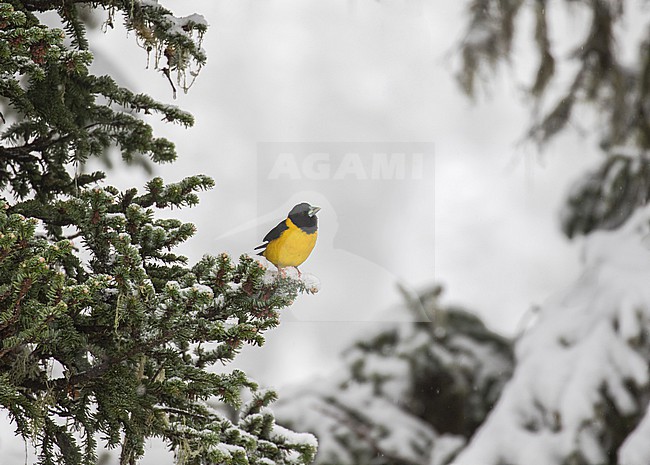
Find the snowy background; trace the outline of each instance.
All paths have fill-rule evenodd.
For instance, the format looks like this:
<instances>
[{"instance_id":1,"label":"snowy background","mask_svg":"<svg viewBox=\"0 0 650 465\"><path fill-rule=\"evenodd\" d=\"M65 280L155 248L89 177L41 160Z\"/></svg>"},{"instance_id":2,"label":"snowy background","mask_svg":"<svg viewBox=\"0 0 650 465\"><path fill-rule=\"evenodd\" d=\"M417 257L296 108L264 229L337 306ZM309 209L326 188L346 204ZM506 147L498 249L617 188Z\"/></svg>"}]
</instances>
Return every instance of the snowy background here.
<instances>
[{"instance_id":1,"label":"snowy background","mask_svg":"<svg viewBox=\"0 0 650 465\"><path fill-rule=\"evenodd\" d=\"M242 368L263 385L282 386L336 370L339 352L377 321L398 321L410 318L395 311L399 299L396 284L415 290L437 281L445 286L445 301L459 303L478 313L493 330L512 336L520 330L530 309L575 279L580 268L578 243L569 243L559 232L559 210L573 180L598 161L594 140L567 133L541 153L521 140L529 120L529 109L522 100L522 77L504 68L487 88L487 97L473 103L462 95L452 75L458 64L456 45L463 36L465 2L320 0L214 1L169 0L163 3L179 16L200 12L211 25L203 44L209 60L187 95L180 92L174 103L194 114L197 125L187 130L152 121L159 134L176 142L180 161L154 170L169 183L200 172L215 178L216 188L201 195L200 206L176 213L179 218L196 223L199 232L182 250L195 262L203 253L250 253L266 232L284 217L293 204L303 200L322 206L319 241L313 254L301 269L321 278L321 293L302 296L283 316L282 325L270 333L265 348L247 348L231 367ZM433 144L433 156L428 156L424 179L405 183L394 180L366 182L348 177L340 182L298 183L294 193L287 192L287 184L264 177L263 142L303 143L311 147L323 142L343 152L358 143L399 143L424 142ZM96 54L95 73L112 73L120 83L171 104L173 95L163 74L146 68L146 54L116 21L116 28L89 37ZM109 174L108 182L122 188L143 185L150 178L144 171L117 165ZM12 444L3 435L0 445L19 464L26 459L22 442ZM524 72L532 67L527 49L515 50L516 61ZM154 447L143 463L161 463L161 448Z\"/></svg>"}]
</instances>

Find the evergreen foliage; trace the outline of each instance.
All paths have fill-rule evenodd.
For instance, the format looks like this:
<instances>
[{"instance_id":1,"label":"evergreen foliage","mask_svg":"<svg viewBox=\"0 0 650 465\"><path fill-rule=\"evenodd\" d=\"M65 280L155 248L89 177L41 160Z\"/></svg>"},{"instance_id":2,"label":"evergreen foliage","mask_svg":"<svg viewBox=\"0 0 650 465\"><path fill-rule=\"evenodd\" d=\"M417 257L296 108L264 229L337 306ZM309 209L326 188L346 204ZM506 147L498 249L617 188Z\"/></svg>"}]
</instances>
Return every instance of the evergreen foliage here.
<instances>
[{"instance_id":1,"label":"evergreen foliage","mask_svg":"<svg viewBox=\"0 0 650 465\"><path fill-rule=\"evenodd\" d=\"M509 0L472 0L470 4L468 32L461 44L462 68L457 77L466 94L474 95L479 81L489 78L499 63L510 60L514 42L521 27L521 17L526 12L533 16L535 27L533 41L538 63L535 73L527 88L527 93L535 104L535 115L539 114L527 135L540 144L544 144L569 126L582 126L586 109L596 110L599 120L596 129L601 136L600 145L606 156L598 169L584 177L580 187L573 192L564 216L564 232L570 236L588 233L595 229L612 229L623 223L636 208L648 202L646 191L650 181L646 169L619 169L621 155L643 166L650 146L650 116L648 109L650 90L650 40L645 33L636 42L626 35L625 21L639 21L644 6L632 2L599 0L583 2L568 0L562 2ZM567 58L557 37L570 32L554 29L553 17L557 17L564 5L569 15L586 12L590 17L589 28ZM622 48L628 48L637 59L631 63L623 59ZM617 186L608 184L614 177ZM613 167L616 174L606 175ZM623 186L622 192L614 188Z\"/></svg>"},{"instance_id":2,"label":"evergreen foliage","mask_svg":"<svg viewBox=\"0 0 650 465\"><path fill-rule=\"evenodd\" d=\"M511 342L487 329L477 317L461 308L444 306L439 303L440 287L435 286L415 298L407 297L406 305L419 321L423 310L432 321L380 325L366 338L356 343L344 353L344 368L331 379L310 382L285 393L275 408L278 421L287 426L312 432L319 438L319 449L315 463L321 465L406 465L427 464L440 465L449 463L482 423L495 403L512 372L513 358Z\"/></svg>"},{"instance_id":3,"label":"evergreen foliage","mask_svg":"<svg viewBox=\"0 0 650 465\"><path fill-rule=\"evenodd\" d=\"M454 465L497 465L510 464L553 465L644 465L650 463L650 444L647 439L650 432L650 330L650 294L647 283L650 278L650 253L647 242L650 220L650 209L646 207L638 211L616 230L594 232L585 239L584 258L584 273L564 290L548 300L540 309L537 321L517 342L515 372L496 405L481 427L455 461Z\"/></svg>"},{"instance_id":4,"label":"evergreen foliage","mask_svg":"<svg viewBox=\"0 0 650 465\"><path fill-rule=\"evenodd\" d=\"M98 185L105 173L76 174L75 166L116 146L125 161L142 154L159 163L173 161L177 156L172 142L154 136L152 128L138 117L138 113L159 113L164 120L188 126L194 122L190 114L119 86L110 76L94 76L88 70L91 59L80 5L109 10L109 25L119 13L154 57L165 74L176 73L182 86L185 74L206 61L199 42L208 25L199 14L177 19L155 1L110 0L94 2L34 0L0 2L0 184L4 197L0 202L0 406L8 412L18 434L38 447L40 464L96 464L99 444L121 448L121 464L134 464L142 456L147 438L163 438L181 464L307 464L314 458L316 445L312 436L293 433L276 425L268 406L275 398L274 392L259 392L257 385L240 371L220 375L207 370L212 364L230 362L244 344L263 345L265 332L279 323L279 310L291 304L299 292L309 291L301 281L275 275L247 255L234 262L228 255L206 256L193 266L173 249L194 234L195 226L170 218L160 218L161 210L197 205L199 191L213 187L213 180L200 174L169 185L159 178L151 179L143 193ZM39 22L39 12L52 10L59 14L66 31L48 28ZM208 398L226 402L239 413L231 419L209 407ZM253 401L242 406L241 390L253 391Z\"/></svg>"},{"instance_id":5,"label":"evergreen foliage","mask_svg":"<svg viewBox=\"0 0 650 465\"><path fill-rule=\"evenodd\" d=\"M622 151L616 151L611 154L598 168L585 174L574 186L569 195L562 219L562 229L568 237L572 237L576 234L587 232L597 228L610 229L615 229L624 223L636 209L648 203L650 199L650 160L646 153L626 153Z\"/></svg>"},{"instance_id":6,"label":"evergreen foliage","mask_svg":"<svg viewBox=\"0 0 650 465\"><path fill-rule=\"evenodd\" d=\"M517 342L515 371L495 407L455 460L456 465L499 465L524 463L534 465L644 465L650 462L650 449L648 445L650 384L648 323L650 304L648 289L650 255L648 249L650 182L648 104L650 58L646 19L637 13L645 6L624 1L550 2L544 0L528 3L517 0L474 0L472 4L469 32L462 46L464 66L459 78L468 94L475 91L477 79L488 77L498 63L509 58L522 12L528 8L535 20L535 42L540 64L528 91L538 108L545 108L550 98L555 102L530 129L529 136L543 145L581 116L595 110L601 118L598 131L605 156L598 168L582 176L571 191L562 216L562 229L569 238L584 233L583 273L574 283L540 307L535 322ZM553 34L553 18L562 4L590 15L590 27L568 60L561 56ZM625 35L624 20L643 24L646 31L636 43ZM624 63L624 56L637 57Z\"/></svg>"}]
</instances>

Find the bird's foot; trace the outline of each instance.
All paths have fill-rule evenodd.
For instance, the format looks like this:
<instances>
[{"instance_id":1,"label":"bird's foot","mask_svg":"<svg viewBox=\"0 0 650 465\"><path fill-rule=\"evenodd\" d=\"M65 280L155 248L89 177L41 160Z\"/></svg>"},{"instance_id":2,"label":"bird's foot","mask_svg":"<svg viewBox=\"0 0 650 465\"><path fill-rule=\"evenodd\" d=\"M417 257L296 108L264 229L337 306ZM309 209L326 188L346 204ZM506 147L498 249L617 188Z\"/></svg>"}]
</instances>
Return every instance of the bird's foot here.
<instances>
[{"instance_id":1,"label":"bird's foot","mask_svg":"<svg viewBox=\"0 0 650 465\"><path fill-rule=\"evenodd\" d=\"M298 278L301 278L301 272L298 268L297 266L293 268L297 269L296 270L298 274Z\"/></svg>"}]
</instances>

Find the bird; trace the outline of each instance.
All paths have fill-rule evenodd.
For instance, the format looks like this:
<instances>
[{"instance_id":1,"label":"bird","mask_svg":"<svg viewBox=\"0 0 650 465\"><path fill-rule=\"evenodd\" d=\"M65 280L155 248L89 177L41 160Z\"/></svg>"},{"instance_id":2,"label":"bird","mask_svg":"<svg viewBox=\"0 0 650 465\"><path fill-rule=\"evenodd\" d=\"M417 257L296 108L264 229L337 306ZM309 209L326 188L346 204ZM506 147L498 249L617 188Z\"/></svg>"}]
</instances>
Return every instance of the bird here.
<instances>
[{"instance_id":1,"label":"bird","mask_svg":"<svg viewBox=\"0 0 650 465\"><path fill-rule=\"evenodd\" d=\"M304 202L294 206L289 213L287 218L281 222L265 235L263 239L263 244L255 247L255 250L263 249L257 254L263 256L277 267L282 274L285 267L295 267L300 277L301 272L298 268L310 255L315 245L318 233L318 220L316 214L322 209Z\"/></svg>"}]
</instances>

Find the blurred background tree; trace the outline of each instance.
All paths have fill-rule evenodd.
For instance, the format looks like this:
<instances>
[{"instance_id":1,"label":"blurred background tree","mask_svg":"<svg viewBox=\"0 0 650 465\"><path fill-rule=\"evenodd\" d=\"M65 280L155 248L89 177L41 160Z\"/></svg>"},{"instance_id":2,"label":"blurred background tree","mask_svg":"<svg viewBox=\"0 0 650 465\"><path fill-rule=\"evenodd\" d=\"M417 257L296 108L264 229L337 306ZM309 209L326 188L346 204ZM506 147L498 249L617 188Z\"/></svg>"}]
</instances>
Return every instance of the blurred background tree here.
<instances>
[{"instance_id":1,"label":"blurred background tree","mask_svg":"<svg viewBox=\"0 0 650 465\"><path fill-rule=\"evenodd\" d=\"M200 41L208 26L202 15L176 17L156 1L0 1L0 187L3 197L0 207L0 405L9 415L19 435L36 445L41 464L96 464L99 439L108 447L121 447L120 463L133 465L143 454L147 438L162 437L181 464L223 463L228 464L309 463L315 452L315 439L278 427L268 406L276 394L261 390L241 370L219 375L206 370L212 363L229 363L245 344L263 345L263 332L279 324L278 310L291 304L299 292L309 291L302 282L286 278L277 280L258 263L245 255L237 262L226 255L206 256L194 265L171 250L195 234L194 225L171 218L159 218L160 210L197 205L199 191L213 187L213 180L200 174L169 185L154 177L141 194L134 188L123 191L97 183L106 177L102 171L81 174L79 166L91 157L105 156L115 147L125 161L144 155L156 164L176 160L174 143L154 136L152 129L139 115L160 114L165 121L193 125L191 114L120 86L109 76L93 76L84 20L92 7L108 11L108 27L120 14L172 86L186 88L190 77L206 60ZM229 418L208 406L211 397L229 404L237 414ZM43 13L57 13L64 30L43 25ZM242 406L241 390L253 391L251 402Z\"/></svg>"},{"instance_id":2,"label":"blurred background tree","mask_svg":"<svg viewBox=\"0 0 650 465\"><path fill-rule=\"evenodd\" d=\"M463 65L458 77L466 93L474 96L479 81L488 80L500 64L509 60L516 41L526 41L521 34L523 15L534 18L533 48L538 58L538 67L524 93L533 103L533 122L526 136L542 146L568 127L580 128L588 134L597 134L604 156L600 167L578 179L569 195L561 219L563 232L569 237L585 234L582 277L539 309L536 323L517 342L514 375L492 413L454 463L495 465L507 463L572 464L644 464L650 461L650 451L640 437L647 437L648 425L650 331L647 323L650 310L650 296L645 289L650 267L647 239L650 223L647 204L650 197L649 147L650 29L643 3L603 0L550 2L542 0L529 3L520 1L475 0L470 3L468 32L461 46ZM561 30L561 14L588 18L589 26L575 45L576 33ZM626 25L642 26L641 34L630 33ZM573 48L566 54L567 42Z\"/></svg>"},{"instance_id":3,"label":"blurred background tree","mask_svg":"<svg viewBox=\"0 0 650 465\"><path fill-rule=\"evenodd\" d=\"M637 207L645 205L650 198L648 152L650 145L650 41L647 21L637 36L626 26L644 19L645 7L634 2L598 0L552 2L541 0L529 3L518 0L472 0L468 9L469 27L460 48L462 66L457 79L466 94L476 96L480 82L486 82L501 64L512 62L513 48L530 39L538 64L523 91L533 104L533 122L526 136L543 146L568 127L598 133L604 157L601 166L580 180L572 191L562 218L562 228L566 235L586 234L595 229L612 229L621 225ZM586 34L573 43L576 37L575 31L569 32L561 29L561 14L589 18ZM521 23L527 15L534 20L534 37L526 38Z\"/></svg>"},{"instance_id":4,"label":"blurred background tree","mask_svg":"<svg viewBox=\"0 0 650 465\"><path fill-rule=\"evenodd\" d=\"M411 323L388 323L378 326L372 334L356 343L343 353L344 368L335 377L311 382L283 392L283 400L276 405L275 411L279 422L290 427L314 433L319 439L319 450L315 463L321 465L406 465L447 463L466 443L491 410L512 372L513 358L511 341L492 332L473 314L462 308L441 305L440 301L441 287L435 286L414 297L405 293L405 306L412 312L415 321ZM421 321L424 311L429 321Z\"/></svg>"}]
</instances>

